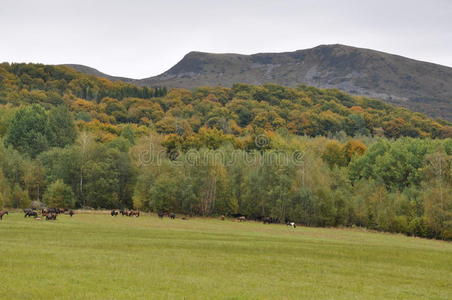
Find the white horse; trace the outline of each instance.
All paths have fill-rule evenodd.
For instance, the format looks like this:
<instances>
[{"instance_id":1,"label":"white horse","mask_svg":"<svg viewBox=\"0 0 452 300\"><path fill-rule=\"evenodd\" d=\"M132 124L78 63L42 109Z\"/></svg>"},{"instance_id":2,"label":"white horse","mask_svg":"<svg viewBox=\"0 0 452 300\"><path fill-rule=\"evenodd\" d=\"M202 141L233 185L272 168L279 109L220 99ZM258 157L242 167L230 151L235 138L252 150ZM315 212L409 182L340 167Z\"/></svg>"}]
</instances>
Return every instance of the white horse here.
<instances>
[{"instance_id":1,"label":"white horse","mask_svg":"<svg viewBox=\"0 0 452 300\"><path fill-rule=\"evenodd\" d=\"M296 226L295 222L288 222L287 225L288 226L295 228L296 228Z\"/></svg>"}]
</instances>

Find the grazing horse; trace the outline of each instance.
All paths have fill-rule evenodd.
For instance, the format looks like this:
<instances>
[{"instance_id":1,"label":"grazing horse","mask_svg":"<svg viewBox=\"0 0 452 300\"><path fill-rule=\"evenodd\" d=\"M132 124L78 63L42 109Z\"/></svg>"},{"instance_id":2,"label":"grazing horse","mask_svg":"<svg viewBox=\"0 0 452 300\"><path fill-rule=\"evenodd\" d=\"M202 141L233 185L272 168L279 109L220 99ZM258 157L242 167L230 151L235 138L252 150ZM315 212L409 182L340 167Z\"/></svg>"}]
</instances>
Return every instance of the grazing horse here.
<instances>
[{"instance_id":1,"label":"grazing horse","mask_svg":"<svg viewBox=\"0 0 452 300\"><path fill-rule=\"evenodd\" d=\"M220 220L224 221L225 220L225 216L223 214L221 217L220 215Z\"/></svg>"},{"instance_id":2,"label":"grazing horse","mask_svg":"<svg viewBox=\"0 0 452 300\"><path fill-rule=\"evenodd\" d=\"M118 216L119 214L119 212L115 210L112 210L111 212L111 216Z\"/></svg>"},{"instance_id":3,"label":"grazing horse","mask_svg":"<svg viewBox=\"0 0 452 300\"><path fill-rule=\"evenodd\" d=\"M262 219L264 224L280 223L280 219L279 218L265 217Z\"/></svg>"},{"instance_id":4,"label":"grazing horse","mask_svg":"<svg viewBox=\"0 0 452 300\"><path fill-rule=\"evenodd\" d=\"M4 215L8 215L8 211L0 211L0 219L1 221Z\"/></svg>"},{"instance_id":5,"label":"grazing horse","mask_svg":"<svg viewBox=\"0 0 452 300\"><path fill-rule=\"evenodd\" d=\"M46 215L46 220L56 220L57 216L57 214L55 213L50 213Z\"/></svg>"},{"instance_id":6,"label":"grazing horse","mask_svg":"<svg viewBox=\"0 0 452 300\"><path fill-rule=\"evenodd\" d=\"M240 222L245 222L246 221L246 217L245 216L241 216L236 219Z\"/></svg>"},{"instance_id":7,"label":"grazing horse","mask_svg":"<svg viewBox=\"0 0 452 300\"><path fill-rule=\"evenodd\" d=\"M68 211L68 213L70 216L71 217L75 214L73 210L72 209Z\"/></svg>"},{"instance_id":8,"label":"grazing horse","mask_svg":"<svg viewBox=\"0 0 452 300\"><path fill-rule=\"evenodd\" d=\"M287 226L289 226L295 228L296 228L296 226L295 222L287 222Z\"/></svg>"},{"instance_id":9,"label":"grazing horse","mask_svg":"<svg viewBox=\"0 0 452 300\"><path fill-rule=\"evenodd\" d=\"M171 219L175 219L176 218L176 214L174 213L170 213L169 216Z\"/></svg>"},{"instance_id":10,"label":"grazing horse","mask_svg":"<svg viewBox=\"0 0 452 300\"><path fill-rule=\"evenodd\" d=\"M128 216L128 212L125 210L120 210L120 214L123 216Z\"/></svg>"},{"instance_id":11,"label":"grazing horse","mask_svg":"<svg viewBox=\"0 0 452 300\"><path fill-rule=\"evenodd\" d=\"M159 218L163 218L164 217L164 213L160 211L158 211L157 214Z\"/></svg>"},{"instance_id":12,"label":"grazing horse","mask_svg":"<svg viewBox=\"0 0 452 300\"><path fill-rule=\"evenodd\" d=\"M29 210L25 211L24 209L25 213L24 218L27 217L33 217L37 218L38 216L37 212L36 212L32 210Z\"/></svg>"},{"instance_id":13,"label":"grazing horse","mask_svg":"<svg viewBox=\"0 0 452 300\"><path fill-rule=\"evenodd\" d=\"M132 217L133 216L139 217L140 216L140 212L138 211L129 211L128 216Z\"/></svg>"}]
</instances>

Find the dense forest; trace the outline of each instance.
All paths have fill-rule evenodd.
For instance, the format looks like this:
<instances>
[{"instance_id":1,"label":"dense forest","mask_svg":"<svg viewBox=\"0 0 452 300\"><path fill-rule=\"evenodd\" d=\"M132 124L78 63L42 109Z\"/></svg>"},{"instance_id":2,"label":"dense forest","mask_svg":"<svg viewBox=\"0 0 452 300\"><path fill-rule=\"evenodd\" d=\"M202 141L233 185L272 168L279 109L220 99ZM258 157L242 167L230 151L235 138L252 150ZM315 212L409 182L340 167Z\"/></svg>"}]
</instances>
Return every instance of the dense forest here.
<instances>
[{"instance_id":1,"label":"dense forest","mask_svg":"<svg viewBox=\"0 0 452 300\"><path fill-rule=\"evenodd\" d=\"M5 64L0 64L0 206L14 208L45 205L54 207L115 208L134 208L149 211L162 211L207 216L241 214L253 219L265 217L292 221L310 226L362 226L372 229L433 238L452 239L452 124L374 100L346 94L336 90L324 90L303 86L288 88L271 84L260 86L237 84L231 88L203 87L192 90L141 87L78 73L68 67L31 64Z\"/></svg>"}]
</instances>

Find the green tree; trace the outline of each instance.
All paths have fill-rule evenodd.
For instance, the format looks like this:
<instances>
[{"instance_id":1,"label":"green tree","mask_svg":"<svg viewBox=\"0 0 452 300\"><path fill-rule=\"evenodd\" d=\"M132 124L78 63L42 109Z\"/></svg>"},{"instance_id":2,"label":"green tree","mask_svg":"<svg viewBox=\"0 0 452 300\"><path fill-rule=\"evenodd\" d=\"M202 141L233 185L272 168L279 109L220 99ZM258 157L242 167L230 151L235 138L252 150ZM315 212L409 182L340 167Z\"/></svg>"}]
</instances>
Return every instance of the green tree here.
<instances>
[{"instance_id":1,"label":"green tree","mask_svg":"<svg viewBox=\"0 0 452 300\"><path fill-rule=\"evenodd\" d=\"M44 195L44 202L50 207L66 208L70 208L74 207L75 201L74 194L71 187L63 182L63 181L59 179L48 186L48 187Z\"/></svg>"},{"instance_id":2,"label":"green tree","mask_svg":"<svg viewBox=\"0 0 452 300\"><path fill-rule=\"evenodd\" d=\"M33 157L48 149L53 139L46 113L43 107L39 105L32 105L21 109L17 112L10 125L6 138L5 143L12 146L19 151Z\"/></svg>"},{"instance_id":3,"label":"green tree","mask_svg":"<svg viewBox=\"0 0 452 300\"><path fill-rule=\"evenodd\" d=\"M75 141L77 134L73 118L71 114L66 106L59 106L50 110L48 118L49 120L49 125L52 139L51 139L50 144L51 146L60 147L64 147L73 144Z\"/></svg>"}]
</instances>

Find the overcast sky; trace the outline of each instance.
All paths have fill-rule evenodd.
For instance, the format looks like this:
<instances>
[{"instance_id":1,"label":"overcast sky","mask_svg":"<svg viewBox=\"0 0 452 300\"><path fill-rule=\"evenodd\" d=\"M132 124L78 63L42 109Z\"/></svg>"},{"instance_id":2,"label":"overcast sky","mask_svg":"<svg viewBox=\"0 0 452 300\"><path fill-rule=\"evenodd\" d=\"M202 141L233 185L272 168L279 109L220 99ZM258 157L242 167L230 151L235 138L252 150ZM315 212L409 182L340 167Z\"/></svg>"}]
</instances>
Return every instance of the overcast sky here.
<instances>
[{"instance_id":1,"label":"overcast sky","mask_svg":"<svg viewBox=\"0 0 452 300\"><path fill-rule=\"evenodd\" d=\"M137 78L144 78L164 72L180 60L190 50L221 53L227 52L249 54L261 52L281 52L309 48L322 44L332 44L337 43L360 47L369 48L445 65L452 66L452 0L431 0L427 1L411 0L334 0L182 0L178 1L164 0L95 0L0 0L0 61L19 62L36 62L48 64L75 63L87 65L109 74Z\"/></svg>"}]
</instances>

